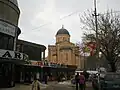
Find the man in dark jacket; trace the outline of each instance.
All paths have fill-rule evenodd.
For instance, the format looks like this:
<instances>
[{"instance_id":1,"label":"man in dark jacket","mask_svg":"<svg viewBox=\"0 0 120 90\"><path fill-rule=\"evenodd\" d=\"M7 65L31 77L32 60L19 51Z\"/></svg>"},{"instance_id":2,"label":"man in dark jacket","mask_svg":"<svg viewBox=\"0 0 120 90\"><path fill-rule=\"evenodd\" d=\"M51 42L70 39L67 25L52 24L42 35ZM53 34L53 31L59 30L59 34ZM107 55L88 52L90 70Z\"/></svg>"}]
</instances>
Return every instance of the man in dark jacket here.
<instances>
[{"instance_id":1,"label":"man in dark jacket","mask_svg":"<svg viewBox=\"0 0 120 90\"><path fill-rule=\"evenodd\" d=\"M47 77L48 77L47 73L45 73L44 78L45 84L47 84Z\"/></svg>"},{"instance_id":2,"label":"man in dark jacket","mask_svg":"<svg viewBox=\"0 0 120 90\"><path fill-rule=\"evenodd\" d=\"M84 69L83 74L85 78L85 82L84 89L85 90L86 86L86 82L87 82L90 74L85 70Z\"/></svg>"},{"instance_id":3,"label":"man in dark jacket","mask_svg":"<svg viewBox=\"0 0 120 90\"><path fill-rule=\"evenodd\" d=\"M90 74L85 70L84 69L83 74L85 76L86 82L88 79Z\"/></svg>"},{"instance_id":4,"label":"man in dark jacket","mask_svg":"<svg viewBox=\"0 0 120 90\"><path fill-rule=\"evenodd\" d=\"M92 79L92 86L94 90L99 90L98 87L98 80L96 75L95 73Z\"/></svg>"},{"instance_id":5,"label":"man in dark jacket","mask_svg":"<svg viewBox=\"0 0 120 90\"><path fill-rule=\"evenodd\" d=\"M79 80L80 80L79 75L79 73L77 73L77 75L75 77L76 86L76 90L78 90Z\"/></svg>"}]
</instances>

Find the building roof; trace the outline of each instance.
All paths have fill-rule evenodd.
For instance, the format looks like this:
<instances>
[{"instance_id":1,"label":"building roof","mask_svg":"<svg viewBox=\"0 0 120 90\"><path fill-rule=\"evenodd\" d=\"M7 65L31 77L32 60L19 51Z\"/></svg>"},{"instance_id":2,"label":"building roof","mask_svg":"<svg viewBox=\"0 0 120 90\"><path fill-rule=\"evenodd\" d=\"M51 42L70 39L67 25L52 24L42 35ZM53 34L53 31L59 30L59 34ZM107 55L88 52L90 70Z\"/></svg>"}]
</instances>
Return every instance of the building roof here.
<instances>
[{"instance_id":1,"label":"building roof","mask_svg":"<svg viewBox=\"0 0 120 90\"><path fill-rule=\"evenodd\" d=\"M38 44L31 42L19 39L18 38L17 43L27 45L34 47L36 47L46 49L46 46L39 44Z\"/></svg>"},{"instance_id":2,"label":"building roof","mask_svg":"<svg viewBox=\"0 0 120 90\"><path fill-rule=\"evenodd\" d=\"M67 29L65 29L62 25L62 28L58 30L58 31L56 35L56 36L61 34L65 34L70 36L70 35Z\"/></svg>"},{"instance_id":3,"label":"building roof","mask_svg":"<svg viewBox=\"0 0 120 90\"><path fill-rule=\"evenodd\" d=\"M17 0L7 0L9 1L16 5L17 7L18 5L18 4Z\"/></svg>"}]
</instances>

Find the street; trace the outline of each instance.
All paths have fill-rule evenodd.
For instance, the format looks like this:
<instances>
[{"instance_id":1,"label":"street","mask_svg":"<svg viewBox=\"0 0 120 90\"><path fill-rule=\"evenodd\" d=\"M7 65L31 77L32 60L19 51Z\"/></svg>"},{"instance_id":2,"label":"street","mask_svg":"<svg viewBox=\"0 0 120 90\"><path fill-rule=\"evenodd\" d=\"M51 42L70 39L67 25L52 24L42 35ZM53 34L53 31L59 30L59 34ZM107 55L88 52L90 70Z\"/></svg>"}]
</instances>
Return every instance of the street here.
<instances>
[{"instance_id":1,"label":"street","mask_svg":"<svg viewBox=\"0 0 120 90\"><path fill-rule=\"evenodd\" d=\"M54 85L50 86L43 90L76 90L75 87L75 86L62 85ZM86 90L93 90L92 87L87 87Z\"/></svg>"},{"instance_id":2,"label":"street","mask_svg":"<svg viewBox=\"0 0 120 90\"><path fill-rule=\"evenodd\" d=\"M56 82L52 82L50 83L49 81L48 85L42 84L41 85L41 90L76 90L75 87L75 85L70 85L72 84L68 81L64 81L66 82L62 82L58 83ZM0 89L1 90L31 90L31 85L29 85L17 84L16 86L12 88L8 88ZM91 86L91 83L88 83L86 84L87 86L86 90L93 90Z\"/></svg>"},{"instance_id":3,"label":"street","mask_svg":"<svg viewBox=\"0 0 120 90\"><path fill-rule=\"evenodd\" d=\"M4 88L0 89L1 90L31 90L31 85L25 84L16 84L16 86L11 88ZM48 85L42 84L41 83L41 88L42 90L46 88Z\"/></svg>"},{"instance_id":4,"label":"street","mask_svg":"<svg viewBox=\"0 0 120 90\"><path fill-rule=\"evenodd\" d=\"M69 82L64 82L62 83L61 81L60 83L49 86L43 90L76 90L75 85L71 85L71 83ZM87 82L86 85L87 86L86 90L93 90L92 87L91 83L89 82Z\"/></svg>"}]
</instances>

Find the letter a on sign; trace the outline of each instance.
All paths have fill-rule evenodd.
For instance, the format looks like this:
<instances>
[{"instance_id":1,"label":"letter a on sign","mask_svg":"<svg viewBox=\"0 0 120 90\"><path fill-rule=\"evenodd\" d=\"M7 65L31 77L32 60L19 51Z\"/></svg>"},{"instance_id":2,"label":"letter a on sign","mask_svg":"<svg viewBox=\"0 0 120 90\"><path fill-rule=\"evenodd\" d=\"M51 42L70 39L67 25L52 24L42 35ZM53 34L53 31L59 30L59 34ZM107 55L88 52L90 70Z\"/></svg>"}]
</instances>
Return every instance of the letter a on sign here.
<instances>
[{"instance_id":1,"label":"letter a on sign","mask_svg":"<svg viewBox=\"0 0 120 90\"><path fill-rule=\"evenodd\" d=\"M1 57L11 58L12 58L12 57L8 51Z\"/></svg>"}]
</instances>

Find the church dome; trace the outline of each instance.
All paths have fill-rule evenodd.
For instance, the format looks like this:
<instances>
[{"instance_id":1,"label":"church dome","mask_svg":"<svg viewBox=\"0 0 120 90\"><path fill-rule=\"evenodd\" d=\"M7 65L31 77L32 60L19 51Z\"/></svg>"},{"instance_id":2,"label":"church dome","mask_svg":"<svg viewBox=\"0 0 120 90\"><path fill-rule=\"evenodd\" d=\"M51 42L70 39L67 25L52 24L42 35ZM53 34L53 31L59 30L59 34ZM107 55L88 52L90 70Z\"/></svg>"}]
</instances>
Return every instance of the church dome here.
<instances>
[{"instance_id":1,"label":"church dome","mask_svg":"<svg viewBox=\"0 0 120 90\"><path fill-rule=\"evenodd\" d=\"M18 3L17 0L8 0L11 2L18 7Z\"/></svg>"},{"instance_id":2,"label":"church dome","mask_svg":"<svg viewBox=\"0 0 120 90\"><path fill-rule=\"evenodd\" d=\"M67 31L62 25L62 28L58 30L57 34L55 35L65 34L70 36L69 31L68 33L68 29Z\"/></svg>"}]
</instances>

